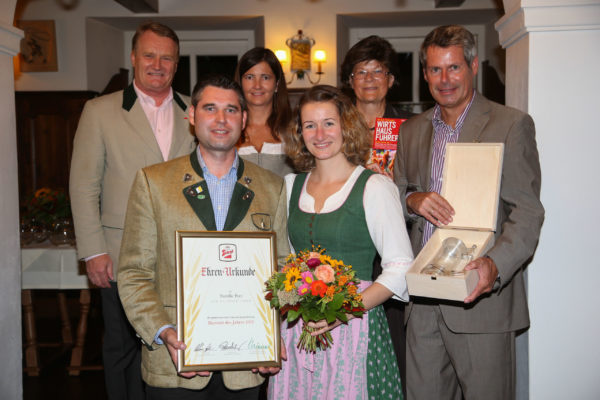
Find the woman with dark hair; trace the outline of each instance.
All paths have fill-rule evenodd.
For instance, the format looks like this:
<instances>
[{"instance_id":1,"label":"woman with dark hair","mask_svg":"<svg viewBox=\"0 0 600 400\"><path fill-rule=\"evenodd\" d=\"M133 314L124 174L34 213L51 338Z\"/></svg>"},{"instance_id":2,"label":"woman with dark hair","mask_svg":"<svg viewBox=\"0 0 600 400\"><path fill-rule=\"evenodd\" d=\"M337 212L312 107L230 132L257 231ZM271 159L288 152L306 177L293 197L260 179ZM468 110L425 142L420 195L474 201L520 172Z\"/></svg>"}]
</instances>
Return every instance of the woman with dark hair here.
<instances>
[{"instance_id":1,"label":"woman with dark hair","mask_svg":"<svg viewBox=\"0 0 600 400\"><path fill-rule=\"evenodd\" d=\"M248 107L248 117L246 125L238 144L238 152L240 156L282 176L292 171L285 155L281 135L289 128L292 112L289 103L285 77L279 61L271 50L261 47L255 47L244 54L239 61L235 74L235 80L241 85Z\"/></svg>"},{"instance_id":2,"label":"woman with dark hair","mask_svg":"<svg viewBox=\"0 0 600 400\"><path fill-rule=\"evenodd\" d=\"M413 114L387 103L386 98L388 91L398 79L397 72L397 54L390 43L386 40L376 35L372 35L357 42L347 53L341 67L341 77L344 87L353 93L356 107L362 115L369 128L369 140L372 145L376 118L394 118L405 119L410 118ZM406 353L405 349L406 337L404 327L404 304L391 300L384 304L400 372L404 381L406 374ZM385 173L378 163L368 163L366 167L378 173L383 173L391 177L391 172ZM380 273L379 259L376 259L374 267L374 274ZM370 150L372 151L385 152L385 150Z\"/></svg>"},{"instance_id":3,"label":"woman with dark hair","mask_svg":"<svg viewBox=\"0 0 600 400\"><path fill-rule=\"evenodd\" d=\"M338 89L327 85L319 85L308 90L300 99L294 128L286 137L286 151L301 174L285 176L288 199L288 232L291 245L297 251L319 246L327 250L327 255L353 266L356 275L361 281L359 288L367 312L360 318L349 317L348 324L337 320L329 325L326 320L308 323L316 335L329 331L334 339L331 348L313 353L300 351L296 347L304 323L282 324L282 338L288 355L279 374L271 378L268 394L270 399L333 399L402 398L400 379L384 312L380 303L393 296L404 301L408 300L405 275L413 259L397 188L392 181L363 167L369 151L368 129L352 101ZM371 281L373 260L377 252L382 255L383 272L376 278L375 283Z\"/></svg>"},{"instance_id":4,"label":"woman with dark hair","mask_svg":"<svg viewBox=\"0 0 600 400\"><path fill-rule=\"evenodd\" d=\"M388 41L376 35L372 35L356 43L347 53L341 67L341 79L345 89L353 93L356 107L362 115L370 130L371 142L375 126L376 118L398 118L405 119L410 118L414 114L386 103L386 98L388 91L397 81L397 54ZM385 173L377 163L367 165L368 168L380 173Z\"/></svg>"}]
</instances>

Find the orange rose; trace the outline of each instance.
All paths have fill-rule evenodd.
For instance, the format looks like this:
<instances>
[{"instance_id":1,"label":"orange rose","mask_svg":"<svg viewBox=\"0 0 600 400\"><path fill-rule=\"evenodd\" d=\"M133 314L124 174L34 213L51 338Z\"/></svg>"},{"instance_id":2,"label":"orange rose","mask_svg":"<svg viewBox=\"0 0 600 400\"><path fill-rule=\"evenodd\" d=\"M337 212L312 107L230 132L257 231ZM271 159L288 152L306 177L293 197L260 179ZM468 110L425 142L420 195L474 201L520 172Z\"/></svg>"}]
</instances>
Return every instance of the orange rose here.
<instances>
[{"instance_id":1,"label":"orange rose","mask_svg":"<svg viewBox=\"0 0 600 400\"><path fill-rule=\"evenodd\" d=\"M331 268L331 266L325 264L321 264L316 268L314 273L317 278L317 279L321 280L325 283L329 283L333 282L335 277L333 268Z\"/></svg>"}]
</instances>

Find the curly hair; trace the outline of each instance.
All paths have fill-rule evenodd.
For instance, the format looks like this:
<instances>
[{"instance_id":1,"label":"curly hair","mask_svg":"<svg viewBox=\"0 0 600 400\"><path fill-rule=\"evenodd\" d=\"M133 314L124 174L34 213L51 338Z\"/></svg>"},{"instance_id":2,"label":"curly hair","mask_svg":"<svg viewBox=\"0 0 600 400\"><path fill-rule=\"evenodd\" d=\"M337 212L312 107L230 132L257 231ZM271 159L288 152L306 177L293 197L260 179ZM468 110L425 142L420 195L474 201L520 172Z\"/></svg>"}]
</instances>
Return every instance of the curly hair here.
<instances>
[{"instance_id":1,"label":"curly hair","mask_svg":"<svg viewBox=\"0 0 600 400\"><path fill-rule=\"evenodd\" d=\"M273 107L272 112L267 121L269 128L274 139L279 139L280 133L288 130L290 122L292 118L292 111L289 103L287 86L283 70L279 61L273 52L269 49L261 47L256 47L246 52L239 60L235 73L235 81L241 85L242 77L249 69L262 62L266 62L269 66L275 76L276 82L276 90L273 97Z\"/></svg>"},{"instance_id":2,"label":"curly hair","mask_svg":"<svg viewBox=\"0 0 600 400\"><path fill-rule=\"evenodd\" d=\"M286 133L284 137L286 153L293 162L298 171L309 171L315 167L316 163L315 157L308 151L302 136L302 127L301 112L303 107L309 103L324 103L329 102L335 105L340 116L343 145L342 151L348 161L355 165L364 165L369 155L371 144L369 130L362 116L353 104L349 97L340 90L332 86L326 85L317 85L306 91L300 99L295 112L294 128Z\"/></svg>"}]
</instances>

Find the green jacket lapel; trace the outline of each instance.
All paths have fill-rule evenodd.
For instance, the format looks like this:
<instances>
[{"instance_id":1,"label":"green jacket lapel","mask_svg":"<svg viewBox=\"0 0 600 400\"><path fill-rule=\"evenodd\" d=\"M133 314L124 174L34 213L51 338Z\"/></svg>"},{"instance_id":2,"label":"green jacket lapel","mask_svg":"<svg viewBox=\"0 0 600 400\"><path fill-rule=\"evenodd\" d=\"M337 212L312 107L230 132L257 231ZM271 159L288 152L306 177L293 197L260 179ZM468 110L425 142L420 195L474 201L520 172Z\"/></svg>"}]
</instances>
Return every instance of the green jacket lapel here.
<instances>
[{"instance_id":1,"label":"green jacket lapel","mask_svg":"<svg viewBox=\"0 0 600 400\"><path fill-rule=\"evenodd\" d=\"M217 230L210 194L205 179L195 150L190 155L190 161L193 168L198 175L202 178L201 182L188 186L183 189L183 194L192 208L207 230ZM245 167L242 158L238 158L237 181L235 185L223 230L226 231L232 231L238 226L245 217L255 196L254 192L245 185L251 183L251 178L245 177L242 179Z\"/></svg>"},{"instance_id":2,"label":"green jacket lapel","mask_svg":"<svg viewBox=\"0 0 600 400\"><path fill-rule=\"evenodd\" d=\"M234 230L241 222L245 217L256 194L246 186L251 182L251 177L245 177L242 179L245 167L242 158L238 157L239 162L237 174L238 182L236 182L228 210L228 214L225 222L223 230L228 231Z\"/></svg>"},{"instance_id":3,"label":"green jacket lapel","mask_svg":"<svg viewBox=\"0 0 600 400\"><path fill-rule=\"evenodd\" d=\"M212 231L217 230L214 216L214 212L207 184L203 177L203 172L197 157L195 149L190 155L190 160L193 170L203 179L198 183L188 186L183 189L183 194L190 205L207 230Z\"/></svg>"}]
</instances>

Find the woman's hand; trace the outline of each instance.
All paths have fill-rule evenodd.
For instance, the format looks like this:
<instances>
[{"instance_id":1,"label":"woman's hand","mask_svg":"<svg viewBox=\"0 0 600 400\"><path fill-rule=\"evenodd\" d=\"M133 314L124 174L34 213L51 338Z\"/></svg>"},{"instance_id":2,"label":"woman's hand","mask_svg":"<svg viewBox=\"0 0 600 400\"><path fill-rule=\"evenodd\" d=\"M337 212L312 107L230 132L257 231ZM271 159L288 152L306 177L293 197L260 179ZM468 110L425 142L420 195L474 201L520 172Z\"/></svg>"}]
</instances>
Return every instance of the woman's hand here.
<instances>
[{"instance_id":1,"label":"woman's hand","mask_svg":"<svg viewBox=\"0 0 600 400\"><path fill-rule=\"evenodd\" d=\"M310 321L307 325L311 328L316 330L311 332L311 336L317 336L333 329L342 324L343 322L337 319L329 325L325 319L319 321L315 322ZM351 314L346 314L349 321L355 317Z\"/></svg>"}]
</instances>

